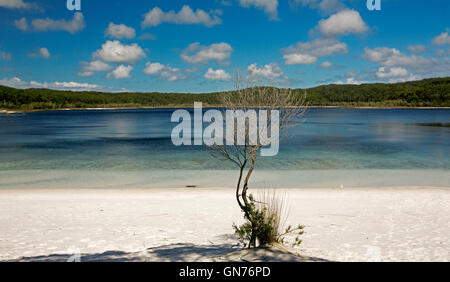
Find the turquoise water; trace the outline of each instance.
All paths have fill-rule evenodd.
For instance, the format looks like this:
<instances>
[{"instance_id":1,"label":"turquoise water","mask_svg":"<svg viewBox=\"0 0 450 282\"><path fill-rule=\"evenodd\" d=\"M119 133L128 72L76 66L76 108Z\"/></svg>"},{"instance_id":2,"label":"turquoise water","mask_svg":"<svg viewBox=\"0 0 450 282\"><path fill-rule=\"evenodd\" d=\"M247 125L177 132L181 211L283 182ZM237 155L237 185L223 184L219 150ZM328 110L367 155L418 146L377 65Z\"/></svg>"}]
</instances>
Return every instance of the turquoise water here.
<instances>
[{"instance_id":1,"label":"turquoise water","mask_svg":"<svg viewBox=\"0 0 450 282\"><path fill-rule=\"evenodd\" d=\"M231 163L214 158L204 146L190 146L174 147L169 135L176 124L169 122L173 109L140 109L135 110L89 110L42 112L8 115L0 115L0 186L17 185L17 173L35 175L25 182L37 184L37 175L49 175L43 181L55 181L58 177L58 171L80 176L87 171L115 175L120 172L134 178L144 175L142 182L151 182L159 174L170 171L169 177L187 171L201 171L206 178L214 171L226 172L235 168ZM443 176L440 183L446 186L447 177L450 167L450 128L427 125L431 123L450 123L450 109L364 109L310 108L304 117L301 125L290 129L288 136L281 144L279 156L260 158L258 162L258 170L267 172L271 179L280 171L293 175L299 175L307 171L326 178L334 171L341 171L350 178L367 177L360 171L388 171L402 171L417 175L424 171L431 171ZM435 182L436 175L430 178L430 185ZM180 183L185 180L181 177Z\"/></svg>"}]
</instances>

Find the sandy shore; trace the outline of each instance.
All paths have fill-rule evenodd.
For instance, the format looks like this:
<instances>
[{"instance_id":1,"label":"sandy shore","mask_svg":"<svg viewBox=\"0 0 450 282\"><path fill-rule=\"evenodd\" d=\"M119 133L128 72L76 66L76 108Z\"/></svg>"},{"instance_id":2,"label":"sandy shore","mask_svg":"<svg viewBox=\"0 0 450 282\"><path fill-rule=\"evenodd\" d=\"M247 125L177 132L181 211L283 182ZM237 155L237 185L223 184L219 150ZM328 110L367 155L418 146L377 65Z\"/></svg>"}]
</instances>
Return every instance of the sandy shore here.
<instances>
[{"instance_id":1,"label":"sandy shore","mask_svg":"<svg viewBox=\"0 0 450 282\"><path fill-rule=\"evenodd\" d=\"M261 250L254 252L241 251L233 235L232 222L241 223L243 219L234 201L234 190L228 189L0 189L0 261L15 260L25 260L64 261L80 252L82 261L193 261L286 260L309 261L321 260L342 261L450 261L450 188L431 188L409 187L407 188L293 189L279 190L280 195L285 195L288 199L290 209L288 222L307 226L302 246L288 250L300 256L294 256L281 249Z\"/></svg>"}]
</instances>

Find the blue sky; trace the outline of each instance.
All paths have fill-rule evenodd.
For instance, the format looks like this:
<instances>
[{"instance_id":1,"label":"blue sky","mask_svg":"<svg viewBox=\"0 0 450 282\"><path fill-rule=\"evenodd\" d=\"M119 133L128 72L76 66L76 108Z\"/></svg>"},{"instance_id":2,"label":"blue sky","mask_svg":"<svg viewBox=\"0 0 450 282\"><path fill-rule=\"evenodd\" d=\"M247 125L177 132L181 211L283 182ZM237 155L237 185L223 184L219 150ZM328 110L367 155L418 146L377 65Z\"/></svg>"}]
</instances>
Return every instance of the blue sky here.
<instances>
[{"instance_id":1,"label":"blue sky","mask_svg":"<svg viewBox=\"0 0 450 282\"><path fill-rule=\"evenodd\" d=\"M21 88L40 87L60 89L114 91L209 92L231 89L233 72L240 68L247 78L255 83L274 84L285 87L302 88L325 84L357 84L369 82L393 82L415 80L424 78L450 76L450 1L381 0L381 11L369 11L365 0L159 0L150 1L130 0L81 0L81 11L68 11L65 0L0 0L0 84Z\"/></svg>"}]
</instances>

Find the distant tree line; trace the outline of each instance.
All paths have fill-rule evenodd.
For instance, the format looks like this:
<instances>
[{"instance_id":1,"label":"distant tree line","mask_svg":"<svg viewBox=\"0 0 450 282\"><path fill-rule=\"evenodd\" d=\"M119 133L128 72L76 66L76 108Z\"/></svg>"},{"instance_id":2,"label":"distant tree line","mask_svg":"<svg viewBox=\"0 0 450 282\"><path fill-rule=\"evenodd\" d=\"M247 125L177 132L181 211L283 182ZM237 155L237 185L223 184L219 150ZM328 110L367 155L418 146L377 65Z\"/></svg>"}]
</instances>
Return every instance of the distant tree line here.
<instances>
[{"instance_id":1,"label":"distant tree line","mask_svg":"<svg viewBox=\"0 0 450 282\"><path fill-rule=\"evenodd\" d=\"M409 82L390 84L382 84L342 85L331 85L315 87L307 90L308 94L308 100L310 105L325 106L346 106L353 107L357 106L408 107L450 107L450 77L445 78L436 78Z\"/></svg>"},{"instance_id":2,"label":"distant tree line","mask_svg":"<svg viewBox=\"0 0 450 282\"><path fill-rule=\"evenodd\" d=\"M154 93L119 93L63 91L44 89L18 89L0 86L0 109L17 110L48 110L52 109L118 107L124 108L143 107L191 107L194 102L203 102L204 106L221 106L220 95L229 95L228 91L205 94ZM418 81L390 84L334 85L321 86L308 89L298 89L294 90L297 95L303 95L305 90L307 91L307 102L309 106L377 107L450 107L450 77L445 78L435 78Z\"/></svg>"}]
</instances>

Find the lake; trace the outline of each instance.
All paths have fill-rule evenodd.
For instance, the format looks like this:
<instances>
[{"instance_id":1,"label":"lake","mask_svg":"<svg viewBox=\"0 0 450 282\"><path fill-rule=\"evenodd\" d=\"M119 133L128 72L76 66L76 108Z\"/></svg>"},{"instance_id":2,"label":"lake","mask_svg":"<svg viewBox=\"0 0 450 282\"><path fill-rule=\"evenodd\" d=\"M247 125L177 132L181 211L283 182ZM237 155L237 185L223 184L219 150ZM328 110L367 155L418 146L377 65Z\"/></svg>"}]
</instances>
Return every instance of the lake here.
<instances>
[{"instance_id":1,"label":"lake","mask_svg":"<svg viewBox=\"0 0 450 282\"><path fill-rule=\"evenodd\" d=\"M0 188L17 187L181 187L187 185L224 187L234 185L236 172L233 164L213 157L207 148L200 146L185 146L177 147L172 144L170 136L175 123L169 122L174 109L128 109L124 110L91 110L47 111L8 115L0 115ZM287 137L280 145L280 153L275 157L260 157L257 164L258 172L254 180L255 186L271 187L336 186L409 186L413 185L436 186L450 186L449 169L450 127L436 125L450 123L450 109L371 109L309 108L301 125L290 129Z\"/></svg>"}]
</instances>

